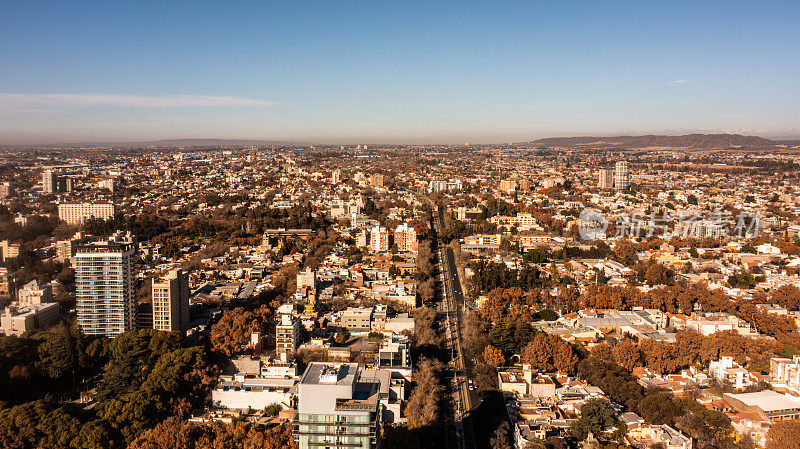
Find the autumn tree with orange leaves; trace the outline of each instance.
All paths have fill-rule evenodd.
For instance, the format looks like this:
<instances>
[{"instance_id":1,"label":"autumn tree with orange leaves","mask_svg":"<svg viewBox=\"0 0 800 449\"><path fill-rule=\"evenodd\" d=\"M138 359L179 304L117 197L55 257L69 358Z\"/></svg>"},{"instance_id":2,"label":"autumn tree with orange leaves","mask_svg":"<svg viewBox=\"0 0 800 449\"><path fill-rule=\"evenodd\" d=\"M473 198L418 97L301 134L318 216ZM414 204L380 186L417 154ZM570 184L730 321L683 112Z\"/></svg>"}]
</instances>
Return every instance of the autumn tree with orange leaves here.
<instances>
[{"instance_id":1,"label":"autumn tree with orange leaves","mask_svg":"<svg viewBox=\"0 0 800 449\"><path fill-rule=\"evenodd\" d=\"M501 350L491 345L487 345L483 352L483 358L486 364L492 367L496 368L503 365L505 362L505 358Z\"/></svg>"},{"instance_id":2,"label":"autumn tree with orange leaves","mask_svg":"<svg viewBox=\"0 0 800 449\"><path fill-rule=\"evenodd\" d=\"M238 308L225 312L220 320L211 327L210 339L215 350L222 352L229 356L242 351L250 344L251 338L251 334L255 332L261 332L262 334L266 331L270 310L267 306L263 306L255 311L247 311L242 308Z\"/></svg>"},{"instance_id":3,"label":"autumn tree with orange leaves","mask_svg":"<svg viewBox=\"0 0 800 449\"><path fill-rule=\"evenodd\" d=\"M613 352L614 358L617 364L623 367L629 371L638 366L641 366L641 353L636 342L630 339L624 339L615 345Z\"/></svg>"},{"instance_id":4,"label":"autumn tree with orange leaves","mask_svg":"<svg viewBox=\"0 0 800 449\"><path fill-rule=\"evenodd\" d=\"M574 373L578 362L578 357L571 345L556 335L550 335L539 331L534 337L532 341L523 349L522 362L526 364L530 364L533 371L544 372L552 372L557 371L565 373Z\"/></svg>"}]
</instances>

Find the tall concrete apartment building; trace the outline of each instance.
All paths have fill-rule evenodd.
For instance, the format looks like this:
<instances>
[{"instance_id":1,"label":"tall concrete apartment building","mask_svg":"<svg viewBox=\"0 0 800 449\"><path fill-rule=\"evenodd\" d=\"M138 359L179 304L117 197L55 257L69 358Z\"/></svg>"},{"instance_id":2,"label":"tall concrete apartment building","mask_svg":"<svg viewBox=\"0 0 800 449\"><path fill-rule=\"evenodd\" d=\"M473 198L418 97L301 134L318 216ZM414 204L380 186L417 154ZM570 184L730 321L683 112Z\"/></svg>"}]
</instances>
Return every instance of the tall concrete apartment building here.
<instances>
[{"instance_id":1,"label":"tall concrete apartment building","mask_svg":"<svg viewBox=\"0 0 800 449\"><path fill-rule=\"evenodd\" d=\"M369 246L372 251L377 252L385 252L389 250L389 233L387 229L381 226L376 226L371 229Z\"/></svg>"},{"instance_id":2,"label":"tall concrete apartment building","mask_svg":"<svg viewBox=\"0 0 800 449\"><path fill-rule=\"evenodd\" d=\"M513 193L516 189L517 188L517 184L516 180L501 180L501 181L499 185L499 190L506 193Z\"/></svg>"},{"instance_id":3,"label":"tall concrete apartment building","mask_svg":"<svg viewBox=\"0 0 800 449\"><path fill-rule=\"evenodd\" d=\"M42 174L42 187L43 193L47 194L51 194L56 192L58 188L58 176L51 170L45 170Z\"/></svg>"},{"instance_id":4,"label":"tall concrete apartment building","mask_svg":"<svg viewBox=\"0 0 800 449\"><path fill-rule=\"evenodd\" d=\"M42 174L42 189L44 194L50 194L60 192L72 192L73 188L73 180L69 177L62 177L51 170L45 170Z\"/></svg>"},{"instance_id":5,"label":"tall concrete apartment building","mask_svg":"<svg viewBox=\"0 0 800 449\"><path fill-rule=\"evenodd\" d=\"M599 171L598 187L602 189L612 189L614 185L614 170L609 168L604 168Z\"/></svg>"},{"instance_id":6,"label":"tall concrete apartment building","mask_svg":"<svg viewBox=\"0 0 800 449\"><path fill-rule=\"evenodd\" d=\"M189 289L188 276L180 269L170 271L165 277L152 279L152 308L153 328L162 331L185 331L189 324Z\"/></svg>"},{"instance_id":7,"label":"tall concrete apartment building","mask_svg":"<svg viewBox=\"0 0 800 449\"><path fill-rule=\"evenodd\" d=\"M9 182L5 182L0 184L0 199L8 198L9 197L13 195L14 191L12 186Z\"/></svg>"},{"instance_id":8,"label":"tall concrete apartment building","mask_svg":"<svg viewBox=\"0 0 800 449\"><path fill-rule=\"evenodd\" d=\"M294 427L295 439L300 449L318 449L322 448L341 449L350 448L369 449L378 447L378 436L377 426L380 421L380 394L381 383L377 378L370 376L355 363L335 364L311 362L298 383L298 418Z\"/></svg>"},{"instance_id":9,"label":"tall concrete apartment building","mask_svg":"<svg viewBox=\"0 0 800 449\"><path fill-rule=\"evenodd\" d=\"M417 252L417 235L415 229L406 223L403 223L396 228L394 232L394 239L399 251L406 252Z\"/></svg>"},{"instance_id":10,"label":"tall concrete apartment building","mask_svg":"<svg viewBox=\"0 0 800 449\"><path fill-rule=\"evenodd\" d=\"M77 315L78 323L85 333L113 337L125 331L135 329L134 270L135 243L130 235L119 232L109 239L78 245L75 249L74 263L76 282Z\"/></svg>"},{"instance_id":11,"label":"tall concrete apartment building","mask_svg":"<svg viewBox=\"0 0 800 449\"><path fill-rule=\"evenodd\" d=\"M276 357L283 362L289 362L297 349L299 342L300 324L300 320L294 316L292 304L283 304L277 310L276 339Z\"/></svg>"},{"instance_id":12,"label":"tall concrete apartment building","mask_svg":"<svg viewBox=\"0 0 800 449\"><path fill-rule=\"evenodd\" d=\"M113 203L90 203L63 203L58 205L58 209L59 219L71 225L81 225L86 219L93 218L97 218L105 220L113 217L115 213L115 207Z\"/></svg>"},{"instance_id":13,"label":"tall concrete apartment building","mask_svg":"<svg viewBox=\"0 0 800 449\"><path fill-rule=\"evenodd\" d=\"M629 165L627 161L620 161L616 163L614 174L614 187L618 190L627 190L630 188L629 169Z\"/></svg>"}]
</instances>

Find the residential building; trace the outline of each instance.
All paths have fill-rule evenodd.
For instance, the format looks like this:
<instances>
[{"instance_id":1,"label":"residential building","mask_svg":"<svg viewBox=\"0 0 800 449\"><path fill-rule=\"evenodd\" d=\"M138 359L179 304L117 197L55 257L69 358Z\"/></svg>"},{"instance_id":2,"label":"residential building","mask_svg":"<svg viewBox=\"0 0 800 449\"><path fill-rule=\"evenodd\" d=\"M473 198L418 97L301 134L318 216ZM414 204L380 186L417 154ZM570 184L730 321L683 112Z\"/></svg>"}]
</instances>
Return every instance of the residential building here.
<instances>
[{"instance_id":1,"label":"residential building","mask_svg":"<svg viewBox=\"0 0 800 449\"><path fill-rule=\"evenodd\" d=\"M243 410L262 410L269 405L277 404L286 409L292 408L294 404L294 388L298 381L296 376L275 377L238 373L232 376L228 375L220 376L219 382L211 392L211 398L212 406L216 408Z\"/></svg>"},{"instance_id":2,"label":"residential building","mask_svg":"<svg viewBox=\"0 0 800 449\"><path fill-rule=\"evenodd\" d=\"M770 376L773 384L781 384L800 392L800 356L794 356L791 358L772 358L770 361Z\"/></svg>"},{"instance_id":3,"label":"residential building","mask_svg":"<svg viewBox=\"0 0 800 449\"><path fill-rule=\"evenodd\" d=\"M76 244L83 243L89 241L89 237L84 235L80 232L78 232L72 237L64 240L56 241L56 258L63 260L70 260L74 254L74 249Z\"/></svg>"},{"instance_id":4,"label":"residential building","mask_svg":"<svg viewBox=\"0 0 800 449\"><path fill-rule=\"evenodd\" d=\"M459 180L454 181L434 180L429 181L429 192L433 193L445 191L458 190L462 190L462 182Z\"/></svg>"},{"instance_id":5,"label":"residential building","mask_svg":"<svg viewBox=\"0 0 800 449\"><path fill-rule=\"evenodd\" d=\"M295 316L293 305L289 303L280 306L277 310L276 337L276 356L280 361L285 363L291 361L298 347L299 343L300 328L301 324L299 319Z\"/></svg>"},{"instance_id":6,"label":"residential building","mask_svg":"<svg viewBox=\"0 0 800 449\"><path fill-rule=\"evenodd\" d=\"M111 203L63 203L58 205L58 211L59 219L73 225L81 225L86 219L93 218L97 218L105 220L113 217L115 213L115 206Z\"/></svg>"},{"instance_id":7,"label":"residential building","mask_svg":"<svg viewBox=\"0 0 800 449\"><path fill-rule=\"evenodd\" d=\"M627 161L620 161L616 163L614 174L614 185L615 189L620 190L627 190L630 188L629 169L629 165Z\"/></svg>"},{"instance_id":8,"label":"residential building","mask_svg":"<svg viewBox=\"0 0 800 449\"><path fill-rule=\"evenodd\" d=\"M13 292L14 275L8 272L8 269L5 267L0 267L0 299L8 299Z\"/></svg>"},{"instance_id":9,"label":"residential building","mask_svg":"<svg viewBox=\"0 0 800 449\"><path fill-rule=\"evenodd\" d=\"M730 384L734 389L742 389L754 383L750 378L749 372L734 361L732 357L728 356L723 356L718 360L709 362L709 375L721 382Z\"/></svg>"},{"instance_id":10,"label":"residential building","mask_svg":"<svg viewBox=\"0 0 800 449\"><path fill-rule=\"evenodd\" d=\"M4 261L15 258L19 257L21 246L21 244L11 243L7 240L2 240L4 241L0 241L0 261Z\"/></svg>"},{"instance_id":11,"label":"residential building","mask_svg":"<svg viewBox=\"0 0 800 449\"><path fill-rule=\"evenodd\" d=\"M483 213L480 208L468 208L464 206L461 206L456 209L456 216L457 220L464 221L475 220L481 218Z\"/></svg>"},{"instance_id":12,"label":"residential building","mask_svg":"<svg viewBox=\"0 0 800 449\"><path fill-rule=\"evenodd\" d=\"M367 231L363 229L361 229L356 235L356 246L360 248L366 248L368 245L369 240Z\"/></svg>"},{"instance_id":13,"label":"residential building","mask_svg":"<svg viewBox=\"0 0 800 449\"><path fill-rule=\"evenodd\" d=\"M517 186L517 184L516 180L501 180L499 186L499 190L506 193L512 193L516 190Z\"/></svg>"},{"instance_id":14,"label":"residential building","mask_svg":"<svg viewBox=\"0 0 800 449\"><path fill-rule=\"evenodd\" d=\"M152 279L152 316L154 329L164 331L185 331L189 324L189 287L188 276L180 269L170 271L165 277Z\"/></svg>"},{"instance_id":15,"label":"residential building","mask_svg":"<svg viewBox=\"0 0 800 449\"><path fill-rule=\"evenodd\" d=\"M403 223L396 228L394 232L394 238L398 251L405 252L417 252L417 234L415 229L406 223Z\"/></svg>"},{"instance_id":16,"label":"residential building","mask_svg":"<svg viewBox=\"0 0 800 449\"><path fill-rule=\"evenodd\" d=\"M384 187L384 176L381 174L372 173L374 174L370 174L369 179L369 183L371 186L378 187Z\"/></svg>"},{"instance_id":17,"label":"residential building","mask_svg":"<svg viewBox=\"0 0 800 449\"><path fill-rule=\"evenodd\" d=\"M472 245L500 245L501 241L501 234L491 234L489 235L477 235L469 236L465 238L465 244Z\"/></svg>"},{"instance_id":18,"label":"residential building","mask_svg":"<svg viewBox=\"0 0 800 449\"><path fill-rule=\"evenodd\" d=\"M113 179L108 179L104 180L101 180L98 184L98 188L102 189L106 189L113 193L115 189L115 180Z\"/></svg>"},{"instance_id":19,"label":"residential building","mask_svg":"<svg viewBox=\"0 0 800 449\"><path fill-rule=\"evenodd\" d=\"M599 170L598 188L603 189L609 189L613 188L614 184L614 170L609 168L604 168Z\"/></svg>"},{"instance_id":20,"label":"residential building","mask_svg":"<svg viewBox=\"0 0 800 449\"><path fill-rule=\"evenodd\" d=\"M52 302L52 288L50 284L44 284L40 285L37 280L33 280L21 287L17 293L17 304L22 307Z\"/></svg>"},{"instance_id":21,"label":"residential building","mask_svg":"<svg viewBox=\"0 0 800 449\"><path fill-rule=\"evenodd\" d=\"M747 336L756 334L748 322L732 315L720 312L716 313L711 313L703 315L693 313L690 319L686 321L685 328L692 330L707 336L717 332L729 330L734 330L743 335Z\"/></svg>"},{"instance_id":22,"label":"residential building","mask_svg":"<svg viewBox=\"0 0 800 449\"><path fill-rule=\"evenodd\" d=\"M392 336L391 338L383 340L376 355L376 368L381 369L407 371L409 376L411 371L411 354L410 347L407 337Z\"/></svg>"},{"instance_id":23,"label":"residential building","mask_svg":"<svg viewBox=\"0 0 800 449\"><path fill-rule=\"evenodd\" d=\"M542 187L546 189L561 186L566 182L565 178L558 176L552 176L542 179Z\"/></svg>"},{"instance_id":24,"label":"residential building","mask_svg":"<svg viewBox=\"0 0 800 449\"><path fill-rule=\"evenodd\" d=\"M56 193L58 189L58 175L51 170L45 170L42 174L42 189L43 193L48 194Z\"/></svg>"},{"instance_id":25,"label":"residential building","mask_svg":"<svg viewBox=\"0 0 800 449\"><path fill-rule=\"evenodd\" d=\"M134 264L135 246L131 236L119 232L110 238L77 246L74 261L76 281L76 294L78 323L85 333L112 337L135 327L134 272Z\"/></svg>"},{"instance_id":26,"label":"residential building","mask_svg":"<svg viewBox=\"0 0 800 449\"><path fill-rule=\"evenodd\" d=\"M387 229L381 226L376 226L371 229L370 234L370 238L369 247L371 251L376 252L385 252L389 250L389 234Z\"/></svg>"},{"instance_id":27,"label":"residential building","mask_svg":"<svg viewBox=\"0 0 800 449\"><path fill-rule=\"evenodd\" d=\"M650 447L659 445L666 449L692 449L693 445L692 438L668 425L663 424L661 425L645 425L637 428L631 432L631 438L635 443L639 444L643 447Z\"/></svg>"},{"instance_id":28,"label":"residential building","mask_svg":"<svg viewBox=\"0 0 800 449\"><path fill-rule=\"evenodd\" d=\"M341 312L341 326L352 332L368 332L371 330L372 312L373 309L368 307L362 308L350 307Z\"/></svg>"},{"instance_id":29,"label":"residential building","mask_svg":"<svg viewBox=\"0 0 800 449\"><path fill-rule=\"evenodd\" d=\"M13 195L15 193L14 192L13 188L9 182L3 182L5 183L0 183L0 199L4 199L9 197Z\"/></svg>"},{"instance_id":30,"label":"residential building","mask_svg":"<svg viewBox=\"0 0 800 449\"><path fill-rule=\"evenodd\" d=\"M295 437L299 449L334 448L349 448L370 449L379 447L380 402L381 381L375 376L371 376L356 363L334 364L311 362L298 383L298 414L294 429Z\"/></svg>"},{"instance_id":31,"label":"residential building","mask_svg":"<svg viewBox=\"0 0 800 449\"><path fill-rule=\"evenodd\" d=\"M5 308L2 315L0 315L0 333L7 335L12 335L19 336L29 331L45 329L57 323L60 318L60 305L57 303L47 303L24 306L9 306Z\"/></svg>"}]
</instances>

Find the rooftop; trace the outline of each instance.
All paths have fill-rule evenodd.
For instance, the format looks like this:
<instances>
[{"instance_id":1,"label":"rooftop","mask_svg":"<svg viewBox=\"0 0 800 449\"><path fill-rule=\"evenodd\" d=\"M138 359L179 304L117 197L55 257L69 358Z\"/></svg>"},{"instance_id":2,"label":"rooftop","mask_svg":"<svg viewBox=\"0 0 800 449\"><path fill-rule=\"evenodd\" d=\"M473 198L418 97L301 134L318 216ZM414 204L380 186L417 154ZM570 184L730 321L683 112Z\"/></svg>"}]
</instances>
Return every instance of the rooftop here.
<instances>
[{"instance_id":1,"label":"rooftop","mask_svg":"<svg viewBox=\"0 0 800 449\"><path fill-rule=\"evenodd\" d=\"M748 406L756 406L767 412L798 408L800 408L800 399L796 399L770 390L765 390L759 392L736 394L725 394L727 396L740 401Z\"/></svg>"},{"instance_id":2,"label":"rooftop","mask_svg":"<svg viewBox=\"0 0 800 449\"><path fill-rule=\"evenodd\" d=\"M353 385L356 379L359 365L355 363L336 364L312 362L307 368L300 381L301 384L320 384Z\"/></svg>"}]
</instances>

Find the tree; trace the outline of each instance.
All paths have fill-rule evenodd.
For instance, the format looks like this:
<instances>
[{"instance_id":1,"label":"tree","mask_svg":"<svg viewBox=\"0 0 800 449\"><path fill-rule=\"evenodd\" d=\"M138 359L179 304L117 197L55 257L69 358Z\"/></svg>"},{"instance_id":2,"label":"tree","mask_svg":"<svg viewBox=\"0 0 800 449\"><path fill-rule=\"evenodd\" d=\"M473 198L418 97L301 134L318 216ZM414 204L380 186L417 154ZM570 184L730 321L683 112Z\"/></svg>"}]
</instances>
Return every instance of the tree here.
<instances>
[{"instance_id":1,"label":"tree","mask_svg":"<svg viewBox=\"0 0 800 449\"><path fill-rule=\"evenodd\" d=\"M415 385L408 400L405 412L408 422L409 428L418 428L427 426L432 424L439 419L439 402L444 390L439 378L442 367L441 363L433 359L424 358L418 365L418 370L414 375L414 379Z\"/></svg>"},{"instance_id":2,"label":"tree","mask_svg":"<svg viewBox=\"0 0 800 449\"><path fill-rule=\"evenodd\" d=\"M528 440L523 449L548 449L548 445L547 445L546 441L537 438L533 438L529 440Z\"/></svg>"},{"instance_id":3,"label":"tree","mask_svg":"<svg viewBox=\"0 0 800 449\"><path fill-rule=\"evenodd\" d=\"M265 331L270 311L267 306L263 306L255 311L247 311L242 308L238 308L225 312L219 322L218 322L211 327L211 342L214 349L223 353L229 356L242 351L250 344L252 333Z\"/></svg>"},{"instance_id":4,"label":"tree","mask_svg":"<svg viewBox=\"0 0 800 449\"><path fill-rule=\"evenodd\" d=\"M162 355L179 348L182 340L181 334L174 332L162 332L151 329L141 329L123 333L113 340L110 347L110 359L105 371L102 382L98 390L98 397L101 402L137 390L146 379L152 368Z\"/></svg>"},{"instance_id":5,"label":"tree","mask_svg":"<svg viewBox=\"0 0 800 449\"><path fill-rule=\"evenodd\" d=\"M649 285L666 285L671 283L674 275L674 272L660 263L655 262L649 265L645 273L645 278Z\"/></svg>"},{"instance_id":6,"label":"tree","mask_svg":"<svg viewBox=\"0 0 800 449\"><path fill-rule=\"evenodd\" d=\"M273 403L265 407L264 412L265 415L269 417L273 417L278 415L282 409L281 405L277 403Z\"/></svg>"},{"instance_id":7,"label":"tree","mask_svg":"<svg viewBox=\"0 0 800 449\"><path fill-rule=\"evenodd\" d=\"M555 321L559 318L558 314L554 311L549 309L543 309L538 312L539 318L540 320L547 321Z\"/></svg>"},{"instance_id":8,"label":"tree","mask_svg":"<svg viewBox=\"0 0 800 449\"><path fill-rule=\"evenodd\" d=\"M674 371L679 367L678 352L674 344L661 341L657 341L648 339L644 341L638 346L644 359L646 367L659 374L666 374Z\"/></svg>"},{"instance_id":9,"label":"tree","mask_svg":"<svg viewBox=\"0 0 800 449\"><path fill-rule=\"evenodd\" d=\"M72 380L78 367L77 355L75 349L73 339L67 326L61 325L52 331L41 334L43 341L38 347L39 359L38 368L54 380Z\"/></svg>"},{"instance_id":10,"label":"tree","mask_svg":"<svg viewBox=\"0 0 800 449\"><path fill-rule=\"evenodd\" d=\"M523 351L522 358L523 363L530 364L533 371L544 372L544 373L558 371L566 373L571 373L575 371L578 360L573 348L566 341L555 335L551 335L541 332L536 334L531 342L526 345Z\"/></svg>"},{"instance_id":11,"label":"tree","mask_svg":"<svg viewBox=\"0 0 800 449\"><path fill-rule=\"evenodd\" d=\"M507 421L503 421L493 433L490 439L490 447L493 449L514 449L510 439L510 426Z\"/></svg>"},{"instance_id":12,"label":"tree","mask_svg":"<svg viewBox=\"0 0 800 449\"><path fill-rule=\"evenodd\" d=\"M637 410L639 404L643 397L643 389L638 383L637 378L632 375L630 371L616 364L604 362L594 357L590 357L581 361L578 367L578 377L587 381L591 384L600 388L609 395L614 402L625 405L629 410Z\"/></svg>"},{"instance_id":13,"label":"tree","mask_svg":"<svg viewBox=\"0 0 800 449\"><path fill-rule=\"evenodd\" d=\"M502 351L491 345L487 345L483 353L483 357L486 364L495 368L504 364L505 362L505 358L503 355Z\"/></svg>"},{"instance_id":14,"label":"tree","mask_svg":"<svg viewBox=\"0 0 800 449\"><path fill-rule=\"evenodd\" d=\"M800 309L800 288L793 285L784 285L770 292L770 299L772 303L781 305L793 311Z\"/></svg>"},{"instance_id":15,"label":"tree","mask_svg":"<svg viewBox=\"0 0 800 449\"><path fill-rule=\"evenodd\" d=\"M773 424L768 433L766 439L766 444L765 449L800 449L800 421L784 421Z\"/></svg>"},{"instance_id":16,"label":"tree","mask_svg":"<svg viewBox=\"0 0 800 449\"><path fill-rule=\"evenodd\" d=\"M647 395L639 404L639 412L647 423L658 425L663 424L674 425L675 421L684 411L674 402L672 393L664 391L660 391Z\"/></svg>"},{"instance_id":17,"label":"tree","mask_svg":"<svg viewBox=\"0 0 800 449\"><path fill-rule=\"evenodd\" d=\"M633 340L626 338L616 344L613 351L615 362L629 371L638 366L641 366L641 354L637 345Z\"/></svg>"},{"instance_id":18,"label":"tree","mask_svg":"<svg viewBox=\"0 0 800 449\"><path fill-rule=\"evenodd\" d=\"M234 422L233 424L208 426L185 423L175 417L170 417L155 427L143 433L129 445L127 449L283 449L295 446L291 434L291 425L280 425L266 429L252 423Z\"/></svg>"},{"instance_id":19,"label":"tree","mask_svg":"<svg viewBox=\"0 0 800 449\"><path fill-rule=\"evenodd\" d=\"M593 398L586 401L581 408L581 416L577 423L577 428L583 436L591 432L596 435L605 429L612 426L616 423L615 412L608 401L596 398Z\"/></svg>"},{"instance_id":20,"label":"tree","mask_svg":"<svg viewBox=\"0 0 800 449\"><path fill-rule=\"evenodd\" d=\"M429 307L421 307L416 309L412 313L415 324L414 330L415 336L415 344L417 347L426 346L438 347L440 341L440 337L436 330L436 313L434 309Z\"/></svg>"},{"instance_id":21,"label":"tree","mask_svg":"<svg viewBox=\"0 0 800 449\"><path fill-rule=\"evenodd\" d=\"M188 449L192 446L190 440L190 432L191 428L183 423L178 417L170 417L155 427L139 435L128 447L130 449Z\"/></svg>"},{"instance_id":22,"label":"tree","mask_svg":"<svg viewBox=\"0 0 800 449\"><path fill-rule=\"evenodd\" d=\"M728 277L727 281L729 285L733 288L748 289L756 287L756 281L754 277L750 272L742 270L742 271Z\"/></svg>"},{"instance_id":23,"label":"tree","mask_svg":"<svg viewBox=\"0 0 800 449\"><path fill-rule=\"evenodd\" d=\"M614 360L612 349L609 344L605 342L602 342L591 348L590 352L591 356L597 358L606 362L613 362Z\"/></svg>"}]
</instances>

